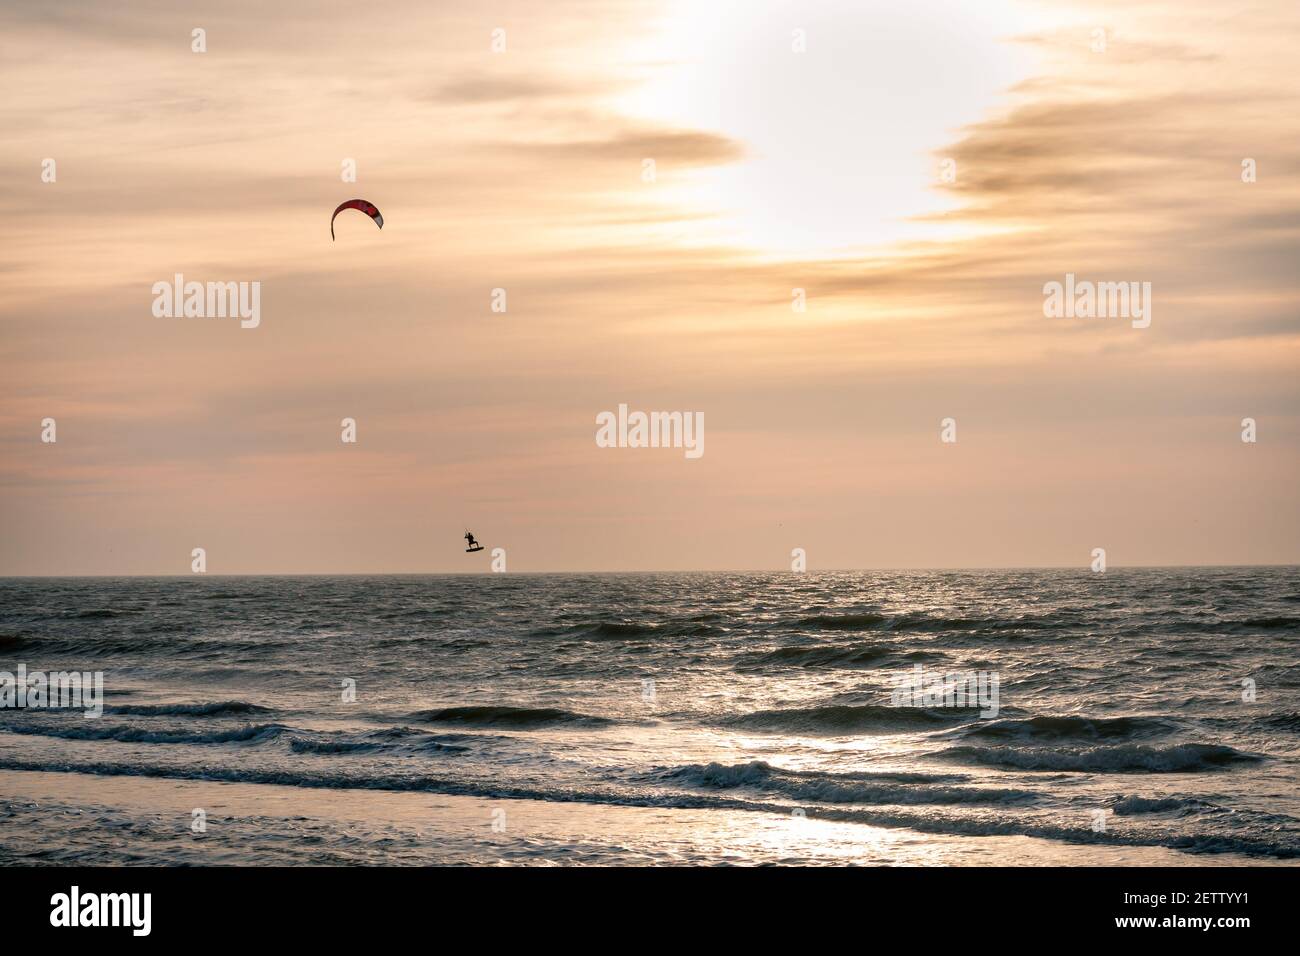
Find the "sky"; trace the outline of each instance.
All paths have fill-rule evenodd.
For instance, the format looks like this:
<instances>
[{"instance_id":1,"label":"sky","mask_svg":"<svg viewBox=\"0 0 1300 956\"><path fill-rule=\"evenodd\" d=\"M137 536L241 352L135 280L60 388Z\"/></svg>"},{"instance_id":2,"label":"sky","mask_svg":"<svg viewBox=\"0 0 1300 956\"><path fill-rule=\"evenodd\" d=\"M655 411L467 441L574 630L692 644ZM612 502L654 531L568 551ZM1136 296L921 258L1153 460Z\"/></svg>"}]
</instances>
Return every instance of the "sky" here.
<instances>
[{"instance_id":1,"label":"sky","mask_svg":"<svg viewBox=\"0 0 1300 956\"><path fill-rule=\"evenodd\" d=\"M0 574L189 574L198 547L210 573L486 572L498 547L509 571L788 569L798 547L810 569L1089 566L1098 547L1117 565L1300 563L1300 296L1300 75L1293 66L1300 14L1296 3L1060 2L1056 0L451 2L105 3L9 0L0 9L0 214ZM706 451L599 446L596 416L619 408L703 414ZM1150 321L1045 316L1045 285L1077 280L1150 283ZM154 284L186 281L260 282L260 321L154 315ZM384 229L353 210L328 227L333 207L355 197L378 205ZM463 553L467 527L488 550ZM356 420L356 442L342 442L342 419Z\"/></svg>"}]
</instances>

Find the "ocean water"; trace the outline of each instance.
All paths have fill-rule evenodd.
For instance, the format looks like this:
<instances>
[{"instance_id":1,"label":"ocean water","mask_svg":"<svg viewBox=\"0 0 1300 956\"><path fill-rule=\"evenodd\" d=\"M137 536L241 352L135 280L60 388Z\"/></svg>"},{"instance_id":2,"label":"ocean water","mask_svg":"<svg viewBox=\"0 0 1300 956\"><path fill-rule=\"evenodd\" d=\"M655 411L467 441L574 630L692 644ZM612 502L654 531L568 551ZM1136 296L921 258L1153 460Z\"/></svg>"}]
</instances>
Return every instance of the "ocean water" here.
<instances>
[{"instance_id":1,"label":"ocean water","mask_svg":"<svg viewBox=\"0 0 1300 956\"><path fill-rule=\"evenodd\" d=\"M105 712L94 719L75 709L0 709L0 862L442 863L1053 862L1285 863L1300 860L1300 568L1208 568L712 574L0 579L0 671L102 671ZM969 706L896 706L895 688L919 666L930 675L982 673L998 680L997 714ZM193 831L190 806L209 801L207 833Z\"/></svg>"}]
</instances>

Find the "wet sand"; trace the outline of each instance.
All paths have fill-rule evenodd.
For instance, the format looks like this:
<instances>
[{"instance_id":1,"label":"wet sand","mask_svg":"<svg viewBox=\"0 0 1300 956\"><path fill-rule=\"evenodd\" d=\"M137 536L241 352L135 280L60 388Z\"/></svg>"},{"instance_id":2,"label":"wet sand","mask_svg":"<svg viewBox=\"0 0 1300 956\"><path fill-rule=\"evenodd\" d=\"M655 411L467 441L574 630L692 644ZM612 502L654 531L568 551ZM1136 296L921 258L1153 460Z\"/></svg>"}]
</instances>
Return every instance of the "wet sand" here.
<instances>
[{"instance_id":1,"label":"wet sand","mask_svg":"<svg viewBox=\"0 0 1300 956\"><path fill-rule=\"evenodd\" d=\"M176 865L527 865L695 865L776 863L796 865L1203 865L1211 859L1164 848L1071 845L1021 836L953 837L755 812L642 808L526 800L495 800L408 792L313 790L295 787L67 773L0 772L0 862L7 864ZM1260 860L1218 853L1211 858L1216 865L1260 865ZM195 808L205 811L206 833L191 829Z\"/></svg>"}]
</instances>

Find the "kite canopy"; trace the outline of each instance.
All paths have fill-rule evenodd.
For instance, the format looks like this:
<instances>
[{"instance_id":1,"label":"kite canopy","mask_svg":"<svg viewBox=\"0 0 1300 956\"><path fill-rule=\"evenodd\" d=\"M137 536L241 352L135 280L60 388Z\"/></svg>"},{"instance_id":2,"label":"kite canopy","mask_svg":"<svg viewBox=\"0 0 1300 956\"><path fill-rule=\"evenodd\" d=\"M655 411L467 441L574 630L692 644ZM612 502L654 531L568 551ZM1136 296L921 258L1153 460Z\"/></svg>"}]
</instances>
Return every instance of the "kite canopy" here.
<instances>
[{"instance_id":1,"label":"kite canopy","mask_svg":"<svg viewBox=\"0 0 1300 956\"><path fill-rule=\"evenodd\" d=\"M377 207L368 201L360 199L354 199L342 203L335 210L331 219L331 236L334 240L334 219L343 211L347 209L356 209L371 217L382 230L383 224L383 218Z\"/></svg>"}]
</instances>

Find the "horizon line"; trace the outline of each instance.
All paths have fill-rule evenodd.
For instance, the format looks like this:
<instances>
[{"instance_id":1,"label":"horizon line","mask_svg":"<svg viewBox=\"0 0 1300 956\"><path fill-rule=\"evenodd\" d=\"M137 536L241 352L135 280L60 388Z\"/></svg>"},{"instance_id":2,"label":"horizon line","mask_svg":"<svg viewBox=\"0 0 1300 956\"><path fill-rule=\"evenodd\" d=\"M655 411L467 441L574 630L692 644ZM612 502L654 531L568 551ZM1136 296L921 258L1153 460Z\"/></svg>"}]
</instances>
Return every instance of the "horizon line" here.
<instances>
[{"instance_id":1,"label":"horizon line","mask_svg":"<svg viewBox=\"0 0 1300 956\"><path fill-rule=\"evenodd\" d=\"M1093 574L1103 574L1115 570L1156 570L1275 569L1300 568L1299 562L1260 564L1154 564L1108 565L1107 571L1095 572L1087 565L946 566L924 567L825 568L800 571L773 568L600 570L441 571L253 572L216 573L212 572L105 574L0 574L0 580L25 580L155 578L239 578L366 577L469 577L503 575L530 576L557 575L611 575L800 574L834 573L1035 571L1081 570Z\"/></svg>"}]
</instances>

